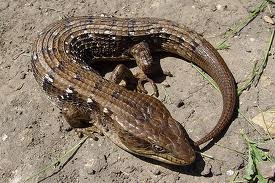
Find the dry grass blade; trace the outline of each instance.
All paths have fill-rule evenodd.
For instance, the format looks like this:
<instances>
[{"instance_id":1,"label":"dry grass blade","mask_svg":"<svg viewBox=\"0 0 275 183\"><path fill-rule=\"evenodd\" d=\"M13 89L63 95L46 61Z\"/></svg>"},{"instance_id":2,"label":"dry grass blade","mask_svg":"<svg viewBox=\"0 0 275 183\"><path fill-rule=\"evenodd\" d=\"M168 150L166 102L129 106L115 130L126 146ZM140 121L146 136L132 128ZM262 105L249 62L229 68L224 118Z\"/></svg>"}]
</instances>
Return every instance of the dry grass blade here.
<instances>
[{"instance_id":1,"label":"dry grass blade","mask_svg":"<svg viewBox=\"0 0 275 183\"><path fill-rule=\"evenodd\" d=\"M206 81L212 85L212 87L213 87L218 91L220 91L218 86L214 80L207 74L201 69L192 63L191 64L193 68L195 68L198 73L199 71L199 73Z\"/></svg>"},{"instance_id":2,"label":"dry grass blade","mask_svg":"<svg viewBox=\"0 0 275 183\"><path fill-rule=\"evenodd\" d=\"M261 65L259 67L257 71L257 76L256 74L254 85L257 86L259 80L267 64L269 53L270 50L273 42L274 38L275 29L273 29L268 45L266 50L264 58Z\"/></svg>"},{"instance_id":3,"label":"dry grass blade","mask_svg":"<svg viewBox=\"0 0 275 183\"><path fill-rule=\"evenodd\" d=\"M265 68L267 64L268 60L269 53L274 39L275 28L274 30L273 28L270 39L269 40L268 45L265 51L265 55L261 62L255 64L252 71L250 78L246 79L244 83L242 85L238 86L238 95L240 96L244 90L246 90L250 88L253 83L256 87L258 83L261 76L262 75Z\"/></svg>"},{"instance_id":4,"label":"dry grass blade","mask_svg":"<svg viewBox=\"0 0 275 183\"><path fill-rule=\"evenodd\" d=\"M224 34L224 40L217 45L216 48L217 49L219 50L224 49L228 49L230 46L225 42L231 37L232 37L238 33L249 23L255 18L256 18L261 11L266 7L269 1L270 0L264 0L259 4L258 4L252 12L246 17L241 20L235 25L229 28Z\"/></svg>"},{"instance_id":5,"label":"dry grass blade","mask_svg":"<svg viewBox=\"0 0 275 183\"><path fill-rule=\"evenodd\" d=\"M273 41L274 39L274 30L273 28L272 32L267 48L265 52L265 55L261 62L257 63L254 64L252 72L249 78L244 81L242 85L238 85L238 88L237 91L239 97L242 93L242 92L250 88L252 84L257 85L262 74L267 64L269 52ZM230 33L225 33L226 37L226 39L221 42L218 47L223 48L228 47L227 43L226 45L226 40L231 36L235 35L237 33L252 20L267 6L268 0L264 0L258 5L250 15L242 20L238 25L231 29L232 31L228 32ZM192 63L192 67L193 67L201 74L203 78L211 84L215 89L219 90L219 89L216 83L204 72L199 68L193 64Z\"/></svg>"},{"instance_id":6,"label":"dry grass blade","mask_svg":"<svg viewBox=\"0 0 275 183\"><path fill-rule=\"evenodd\" d=\"M89 137L85 137L87 138L84 138L66 152L64 152L64 154L58 158L53 162L45 166L35 173L25 180L24 183L29 182L29 181L43 173L52 168L54 168L58 167L58 164L59 166L61 162L65 162L70 159L81 146L87 139Z\"/></svg>"},{"instance_id":7,"label":"dry grass blade","mask_svg":"<svg viewBox=\"0 0 275 183\"><path fill-rule=\"evenodd\" d=\"M249 119L238 109L238 113L247 121L250 126L258 132L262 139L263 138L264 140L265 135L258 130L254 125L252 121Z\"/></svg>"}]
</instances>

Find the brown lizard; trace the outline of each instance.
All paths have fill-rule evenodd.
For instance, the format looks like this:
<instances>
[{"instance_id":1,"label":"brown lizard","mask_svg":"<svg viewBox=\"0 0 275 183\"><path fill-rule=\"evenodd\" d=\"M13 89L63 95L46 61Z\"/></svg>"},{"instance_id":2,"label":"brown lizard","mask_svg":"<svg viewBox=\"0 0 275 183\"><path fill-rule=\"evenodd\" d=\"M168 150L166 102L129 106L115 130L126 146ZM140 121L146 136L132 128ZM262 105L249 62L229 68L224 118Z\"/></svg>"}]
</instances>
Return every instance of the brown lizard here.
<instances>
[{"instance_id":1,"label":"brown lizard","mask_svg":"<svg viewBox=\"0 0 275 183\"><path fill-rule=\"evenodd\" d=\"M217 124L211 132L194 144L198 146L214 138L229 124L234 110L236 99L236 90L234 78L219 53L201 36L185 27L168 20L153 18L120 18L101 16L84 16L64 19L52 24L42 31L34 45L32 53L32 66L35 78L51 98L58 106L71 126L75 128L95 127L120 147L125 150L138 155L155 159L169 164L182 165L191 164L195 159L195 154L190 141L188 135L180 123L173 119L164 105L157 98L138 92L134 92L117 84L123 79L128 83L134 82L132 73L123 65L118 66L110 81L103 78L90 65L97 61L122 61L135 60L145 75L137 80L139 90L144 92L144 88L140 85L144 81L149 81L155 86L152 80L147 77L161 72L165 74L152 59L151 52L167 52L175 54L198 65L213 78L219 87L223 98L223 111Z\"/></svg>"}]
</instances>

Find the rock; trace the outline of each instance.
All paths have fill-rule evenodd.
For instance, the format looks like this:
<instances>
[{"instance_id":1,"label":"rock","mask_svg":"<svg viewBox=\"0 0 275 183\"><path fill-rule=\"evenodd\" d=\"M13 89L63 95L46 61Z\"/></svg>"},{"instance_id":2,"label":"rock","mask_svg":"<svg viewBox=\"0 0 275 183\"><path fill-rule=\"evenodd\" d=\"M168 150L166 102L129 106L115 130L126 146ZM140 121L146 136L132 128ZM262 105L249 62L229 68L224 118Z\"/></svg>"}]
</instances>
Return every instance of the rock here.
<instances>
[{"instance_id":1,"label":"rock","mask_svg":"<svg viewBox=\"0 0 275 183\"><path fill-rule=\"evenodd\" d=\"M176 106L179 108L183 106L184 106L185 103L184 102L182 99L180 99L176 102Z\"/></svg>"}]
</instances>

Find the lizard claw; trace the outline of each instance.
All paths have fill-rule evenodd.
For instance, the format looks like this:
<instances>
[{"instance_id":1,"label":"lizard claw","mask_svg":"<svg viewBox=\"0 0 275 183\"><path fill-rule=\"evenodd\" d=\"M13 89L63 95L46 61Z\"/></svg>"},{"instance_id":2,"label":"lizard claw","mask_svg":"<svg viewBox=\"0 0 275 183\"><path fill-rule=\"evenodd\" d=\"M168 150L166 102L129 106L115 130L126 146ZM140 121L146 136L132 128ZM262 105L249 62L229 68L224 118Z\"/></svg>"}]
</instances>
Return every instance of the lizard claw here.
<instances>
[{"instance_id":1,"label":"lizard claw","mask_svg":"<svg viewBox=\"0 0 275 183\"><path fill-rule=\"evenodd\" d=\"M101 136L103 136L103 134L99 129L94 126L90 126L92 127L83 128L79 128L75 129L76 132L81 139L84 136L82 135L86 135L96 141L98 140L98 137L95 135L97 134Z\"/></svg>"},{"instance_id":2,"label":"lizard claw","mask_svg":"<svg viewBox=\"0 0 275 183\"><path fill-rule=\"evenodd\" d=\"M170 77L173 77L173 74L169 71L163 71L163 75Z\"/></svg>"},{"instance_id":3,"label":"lizard claw","mask_svg":"<svg viewBox=\"0 0 275 183\"><path fill-rule=\"evenodd\" d=\"M157 97L159 96L158 90L156 85L154 81L146 76L143 77L138 79L137 89L139 92L147 94L148 92L144 87L143 83L148 82L150 83L153 89L153 94L151 94Z\"/></svg>"}]
</instances>

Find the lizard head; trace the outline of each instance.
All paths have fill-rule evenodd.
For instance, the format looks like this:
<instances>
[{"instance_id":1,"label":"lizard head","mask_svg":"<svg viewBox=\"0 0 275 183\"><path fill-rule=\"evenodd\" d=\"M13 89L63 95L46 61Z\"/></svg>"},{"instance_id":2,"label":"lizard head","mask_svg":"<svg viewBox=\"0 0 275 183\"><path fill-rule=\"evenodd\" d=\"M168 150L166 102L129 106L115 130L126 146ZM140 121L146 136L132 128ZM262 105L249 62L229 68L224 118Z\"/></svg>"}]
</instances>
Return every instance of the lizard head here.
<instances>
[{"instance_id":1,"label":"lizard head","mask_svg":"<svg viewBox=\"0 0 275 183\"><path fill-rule=\"evenodd\" d=\"M116 144L125 150L135 154L141 156L154 159L168 164L179 165L187 165L192 163L195 159L195 153L192 147L191 147L189 138L183 126L171 117L168 111L167 116L162 113L156 113L152 111L147 110L147 114L150 113L150 115L146 115L146 111L145 113L144 110L140 110L144 112L142 117L128 118L127 121L118 118L117 116L116 120L118 127L118 133L119 140Z\"/></svg>"}]
</instances>

